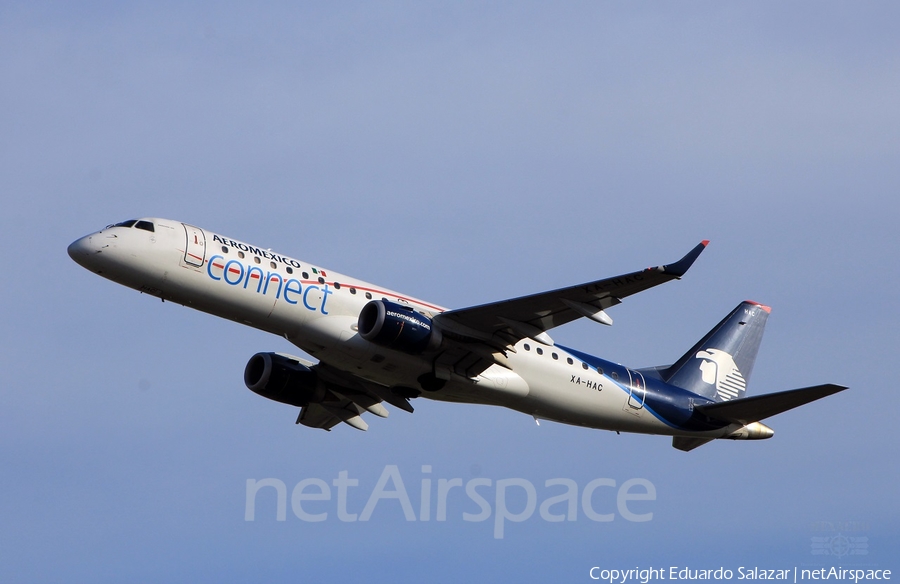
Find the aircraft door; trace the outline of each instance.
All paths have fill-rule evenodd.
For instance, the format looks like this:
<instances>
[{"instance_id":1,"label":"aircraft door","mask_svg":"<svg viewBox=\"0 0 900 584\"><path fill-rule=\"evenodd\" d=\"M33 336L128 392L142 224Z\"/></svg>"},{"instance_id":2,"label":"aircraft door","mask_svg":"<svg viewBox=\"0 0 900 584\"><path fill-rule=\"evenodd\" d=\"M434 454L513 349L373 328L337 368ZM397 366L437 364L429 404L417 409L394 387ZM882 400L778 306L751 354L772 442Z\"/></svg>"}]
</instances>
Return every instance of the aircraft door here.
<instances>
[{"instance_id":1,"label":"aircraft door","mask_svg":"<svg viewBox=\"0 0 900 584\"><path fill-rule=\"evenodd\" d=\"M638 372L629 370L629 374L631 382L630 387L630 393L627 405L634 410L640 410L643 408L646 394L646 387L644 378L642 374Z\"/></svg>"},{"instance_id":2,"label":"aircraft door","mask_svg":"<svg viewBox=\"0 0 900 584\"><path fill-rule=\"evenodd\" d=\"M206 241L205 234L202 229L183 223L186 236L186 243L184 257L185 264L195 267L203 267L205 259L205 251Z\"/></svg>"}]
</instances>

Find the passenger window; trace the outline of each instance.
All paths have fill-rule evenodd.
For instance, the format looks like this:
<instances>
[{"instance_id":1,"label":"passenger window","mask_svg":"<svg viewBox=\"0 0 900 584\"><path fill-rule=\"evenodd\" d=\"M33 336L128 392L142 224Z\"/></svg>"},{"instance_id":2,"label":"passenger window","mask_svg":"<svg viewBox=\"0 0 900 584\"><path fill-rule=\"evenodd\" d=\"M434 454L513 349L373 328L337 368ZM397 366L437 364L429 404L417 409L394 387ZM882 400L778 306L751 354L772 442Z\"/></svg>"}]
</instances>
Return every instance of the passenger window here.
<instances>
[{"instance_id":1,"label":"passenger window","mask_svg":"<svg viewBox=\"0 0 900 584\"><path fill-rule=\"evenodd\" d=\"M260 264L261 262L260 258L258 256L254 256L254 261L256 264Z\"/></svg>"},{"instance_id":2,"label":"passenger window","mask_svg":"<svg viewBox=\"0 0 900 584\"><path fill-rule=\"evenodd\" d=\"M238 253L238 257L241 259L243 259L245 256L244 252L240 251Z\"/></svg>"},{"instance_id":3,"label":"passenger window","mask_svg":"<svg viewBox=\"0 0 900 584\"><path fill-rule=\"evenodd\" d=\"M613 380L618 380L618 374L616 372L612 372L611 376Z\"/></svg>"},{"instance_id":4,"label":"passenger window","mask_svg":"<svg viewBox=\"0 0 900 584\"><path fill-rule=\"evenodd\" d=\"M222 252L227 254L228 252L228 248L226 246L222 246Z\"/></svg>"},{"instance_id":5,"label":"passenger window","mask_svg":"<svg viewBox=\"0 0 900 584\"><path fill-rule=\"evenodd\" d=\"M601 375L603 375L603 370L602 368L598 368L598 373Z\"/></svg>"},{"instance_id":6,"label":"passenger window","mask_svg":"<svg viewBox=\"0 0 900 584\"><path fill-rule=\"evenodd\" d=\"M554 360L558 360L558 354L554 352L553 354L552 352L552 357Z\"/></svg>"},{"instance_id":7,"label":"passenger window","mask_svg":"<svg viewBox=\"0 0 900 584\"><path fill-rule=\"evenodd\" d=\"M543 352L542 348L538 347L536 350L537 354L542 355L543 353Z\"/></svg>"},{"instance_id":8,"label":"passenger window","mask_svg":"<svg viewBox=\"0 0 900 584\"><path fill-rule=\"evenodd\" d=\"M321 284L325 284L325 282L324 278L320 276L318 279L318 282Z\"/></svg>"},{"instance_id":9,"label":"passenger window","mask_svg":"<svg viewBox=\"0 0 900 584\"><path fill-rule=\"evenodd\" d=\"M351 294L355 295L357 291L356 290L355 288L351 287L349 290Z\"/></svg>"},{"instance_id":10,"label":"passenger window","mask_svg":"<svg viewBox=\"0 0 900 584\"><path fill-rule=\"evenodd\" d=\"M135 224L135 228L145 230L151 232L155 231L153 223L146 221L139 221Z\"/></svg>"},{"instance_id":11,"label":"passenger window","mask_svg":"<svg viewBox=\"0 0 900 584\"><path fill-rule=\"evenodd\" d=\"M366 298L368 299L372 299L372 294L370 292L366 292L365 295Z\"/></svg>"},{"instance_id":12,"label":"passenger window","mask_svg":"<svg viewBox=\"0 0 900 584\"><path fill-rule=\"evenodd\" d=\"M341 287L340 283L338 282L334 282L334 285L335 289L340 289Z\"/></svg>"},{"instance_id":13,"label":"passenger window","mask_svg":"<svg viewBox=\"0 0 900 584\"><path fill-rule=\"evenodd\" d=\"M584 370L590 369L587 363L583 362L582 361L582 366Z\"/></svg>"},{"instance_id":14,"label":"passenger window","mask_svg":"<svg viewBox=\"0 0 900 584\"><path fill-rule=\"evenodd\" d=\"M302 274L301 274L303 279L307 279L309 278L309 274L306 272L302 272Z\"/></svg>"},{"instance_id":15,"label":"passenger window","mask_svg":"<svg viewBox=\"0 0 900 584\"><path fill-rule=\"evenodd\" d=\"M286 272L289 274L293 274L293 269L290 267L286 267Z\"/></svg>"},{"instance_id":16,"label":"passenger window","mask_svg":"<svg viewBox=\"0 0 900 584\"><path fill-rule=\"evenodd\" d=\"M526 351L530 351L530 345L527 343L524 344L524 348Z\"/></svg>"},{"instance_id":17,"label":"passenger window","mask_svg":"<svg viewBox=\"0 0 900 584\"><path fill-rule=\"evenodd\" d=\"M573 359L571 358L567 358L566 360L569 365L572 365L573 363Z\"/></svg>"}]
</instances>

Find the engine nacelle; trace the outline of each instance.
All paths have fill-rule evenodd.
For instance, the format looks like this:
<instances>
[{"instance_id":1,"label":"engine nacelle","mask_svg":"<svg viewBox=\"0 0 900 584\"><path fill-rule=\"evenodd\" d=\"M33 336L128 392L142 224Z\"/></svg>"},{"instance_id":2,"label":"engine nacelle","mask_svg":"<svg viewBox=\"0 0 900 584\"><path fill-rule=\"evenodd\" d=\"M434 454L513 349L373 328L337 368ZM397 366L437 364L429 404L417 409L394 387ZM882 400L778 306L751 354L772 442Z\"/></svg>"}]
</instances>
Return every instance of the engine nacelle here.
<instances>
[{"instance_id":1,"label":"engine nacelle","mask_svg":"<svg viewBox=\"0 0 900 584\"><path fill-rule=\"evenodd\" d=\"M276 353L256 353L247 363L244 373L244 380L248 389L262 396L275 401L300 407L308 405L316 396L318 381L316 372L293 359Z\"/></svg>"},{"instance_id":2,"label":"engine nacelle","mask_svg":"<svg viewBox=\"0 0 900 584\"><path fill-rule=\"evenodd\" d=\"M382 346L415 355L430 350L436 349L440 346L442 337L439 330L434 327L431 319L407 306L382 299L371 301L365 305L360 313L358 321L358 332L364 339Z\"/></svg>"}]
</instances>

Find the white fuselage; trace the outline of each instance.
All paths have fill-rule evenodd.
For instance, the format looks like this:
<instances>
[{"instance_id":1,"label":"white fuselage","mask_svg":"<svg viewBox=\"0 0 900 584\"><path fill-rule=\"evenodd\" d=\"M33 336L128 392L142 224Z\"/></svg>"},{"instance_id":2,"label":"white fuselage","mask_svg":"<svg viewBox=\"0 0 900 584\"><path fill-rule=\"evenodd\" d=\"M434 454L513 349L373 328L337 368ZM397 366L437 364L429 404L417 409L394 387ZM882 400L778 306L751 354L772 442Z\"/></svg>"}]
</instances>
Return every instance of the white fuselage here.
<instances>
[{"instance_id":1,"label":"white fuselage","mask_svg":"<svg viewBox=\"0 0 900 584\"><path fill-rule=\"evenodd\" d=\"M434 365L425 357L387 349L362 338L356 330L360 311L373 298L405 304L431 318L446 309L312 264L175 221L154 218L142 220L154 226L152 231L131 226L113 226L79 239L70 246L69 253L81 265L109 279L154 296L279 335L327 365L385 387L418 387L417 378L434 370ZM472 379L454 374L439 391L424 391L421 396L437 400L505 406L538 418L594 428L669 435L726 436L740 426L727 427L713 432L687 432L662 421L633 396L629 376L639 374L611 363L604 373L557 346L549 346L527 339L518 342L508 354L508 367L494 364Z\"/></svg>"}]
</instances>

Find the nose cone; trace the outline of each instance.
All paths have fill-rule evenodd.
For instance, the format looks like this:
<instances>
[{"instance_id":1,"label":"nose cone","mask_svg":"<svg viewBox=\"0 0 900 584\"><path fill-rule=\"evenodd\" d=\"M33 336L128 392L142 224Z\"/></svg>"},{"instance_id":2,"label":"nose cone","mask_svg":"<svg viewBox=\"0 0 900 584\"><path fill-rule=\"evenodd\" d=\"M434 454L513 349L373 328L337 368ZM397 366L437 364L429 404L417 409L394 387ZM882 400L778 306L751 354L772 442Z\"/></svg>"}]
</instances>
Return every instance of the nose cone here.
<instances>
[{"instance_id":1,"label":"nose cone","mask_svg":"<svg viewBox=\"0 0 900 584\"><path fill-rule=\"evenodd\" d=\"M84 267L90 269L90 261L92 257L99 253L99 249L94 240L96 235L92 234L83 237L70 244L67 249L68 254L75 262Z\"/></svg>"}]
</instances>

